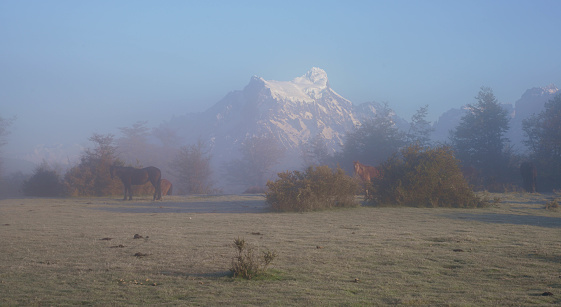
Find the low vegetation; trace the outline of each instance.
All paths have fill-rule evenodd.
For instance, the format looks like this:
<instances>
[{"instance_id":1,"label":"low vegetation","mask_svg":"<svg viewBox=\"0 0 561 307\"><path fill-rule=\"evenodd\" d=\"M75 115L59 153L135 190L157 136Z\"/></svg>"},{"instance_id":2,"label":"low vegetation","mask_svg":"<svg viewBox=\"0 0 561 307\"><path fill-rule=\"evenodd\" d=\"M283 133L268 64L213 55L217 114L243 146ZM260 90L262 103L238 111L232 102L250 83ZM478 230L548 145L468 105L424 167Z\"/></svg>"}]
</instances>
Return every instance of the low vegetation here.
<instances>
[{"instance_id":1,"label":"low vegetation","mask_svg":"<svg viewBox=\"0 0 561 307\"><path fill-rule=\"evenodd\" d=\"M45 162L35 169L35 170L32 176L28 179L23 182L23 193L28 196L43 197L53 197L62 196L65 194L63 181L57 171L50 169Z\"/></svg>"},{"instance_id":2,"label":"low vegetation","mask_svg":"<svg viewBox=\"0 0 561 307\"><path fill-rule=\"evenodd\" d=\"M345 175L344 171L340 168L333 170L327 166L319 166L315 167L309 167L305 172L295 171L278 173L279 180L273 181L267 181L267 187L266 200L274 211L290 211L297 212L312 211L340 207L355 207L359 205L355 199L355 193L358 188L358 183L355 179Z\"/></svg>"},{"instance_id":3,"label":"low vegetation","mask_svg":"<svg viewBox=\"0 0 561 307\"><path fill-rule=\"evenodd\" d=\"M554 211L558 210L559 206L558 200L556 199L550 201L545 204L545 209Z\"/></svg>"},{"instance_id":4,"label":"low vegetation","mask_svg":"<svg viewBox=\"0 0 561 307\"><path fill-rule=\"evenodd\" d=\"M459 161L455 158L451 149L447 147L424 149L418 146L410 146L401 150L400 154L394 155L380 166L381 177L373 180L374 196L371 203L380 205L434 207L478 207L486 205L486 201L474 193L464 178L459 165Z\"/></svg>"},{"instance_id":5,"label":"low vegetation","mask_svg":"<svg viewBox=\"0 0 561 307\"><path fill-rule=\"evenodd\" d=\"M234 240L234 246L237 252L236 256L232 261L232 265L230 269L232 273L233 277L239 277L249 279L259 276L265 273L269 265L277 256L276 252L267 250L268 251L263 251L261 256L255 247L246 242L244 238L238 238Z\"/></svg>"}]
</instances>

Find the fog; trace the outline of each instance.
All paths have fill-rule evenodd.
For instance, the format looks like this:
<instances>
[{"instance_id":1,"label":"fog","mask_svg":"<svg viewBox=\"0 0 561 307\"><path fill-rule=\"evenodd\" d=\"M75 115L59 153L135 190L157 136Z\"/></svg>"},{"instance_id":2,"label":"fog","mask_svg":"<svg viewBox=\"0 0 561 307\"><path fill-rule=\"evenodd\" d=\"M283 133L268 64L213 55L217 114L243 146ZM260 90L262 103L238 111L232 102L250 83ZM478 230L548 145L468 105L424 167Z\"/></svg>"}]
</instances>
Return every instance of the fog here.
<instances>
[{"instance_id":1,"label":"fog","mask_svg":"<svg viewBox=\"0 0 561 307\"><path fill-rule=\"evenodd\" d=\"M114 134L116 141L123 137L120 129L144 121L148 130L164 127L172 122L185 121L180 136L172 146L176 149L195 143L197 136L209 136L206 128L189 125L190 117L184 115L207 111L233 91L243 91L254 74L266 80L289 81L304 74L313 66L327 71L331 88L355 106L365 102L387 103L399 117L407 120L422 106L429 105L428 121L435 122L446 111L473 103L480 86L490 86L501 103L514 105L528 89L561 83L561 43L554 35L561 22L556 14L561 8L560 1L505 1L485 2L399 1L388 3L347 3L332 1L265 3L202 3L176 2L156 3L132 1L108 2L29 1L24 2L4 1L0 6L0 117L12 120L1 151L4 173L19 171L29 172L42 161L64 169L77 164L83 150L92 146L88 139L93 134ZM226 147L227 153L213 152L215 158L236 154L238 148ZM166 163L139 156L141 164L160 163L167 169ZM163 146L160 140L150 135L146 141L153 146Z\"/></svg>"}]
</instances>

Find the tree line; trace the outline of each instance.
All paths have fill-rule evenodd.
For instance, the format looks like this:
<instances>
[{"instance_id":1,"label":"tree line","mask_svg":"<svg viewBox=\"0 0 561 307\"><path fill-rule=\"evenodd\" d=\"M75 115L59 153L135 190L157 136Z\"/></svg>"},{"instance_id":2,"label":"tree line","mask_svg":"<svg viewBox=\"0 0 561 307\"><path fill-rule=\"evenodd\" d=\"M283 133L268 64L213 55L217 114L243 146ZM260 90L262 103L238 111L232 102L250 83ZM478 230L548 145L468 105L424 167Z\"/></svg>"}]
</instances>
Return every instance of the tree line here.
<instances>
[{"instance_id":1,"label":"tree line","mask_svg":"<svg viewBox=\"0 0 561 307\"><path fill-rule=\"evenodd\" d=\"M376 166L399 154L402 149L411 146L427 150L431 148L444 147L449 148L460 162L462 169L471 170L470 183L474 188L498 192L516 190L520 185L519 165L523 161L532 161L538 168L538 190L550 191L561 187L561 95L556 96L546 104L543 111L523 121L524 143L528 149L528 154L521 154L514 151L506 135L509 128L509 117L506 110L500 105L491 88L482 87L475 98L475 103L466 105L467 112L450 134L448 142L436 144L429 139L433 128L427 120L428 106L421 107L411 118L408 131L401 131L392 120L393 111L386 103L371 119L367 120L346 135L340 151L330 152L327 147L327 142L319 135L311 138L309 142L301 146L302 169L312 166L326 165L334 168L340 165L348 174L352 174L352 161ZM62 175L45 163L36 168L32 176L24 181L23 192L28 195L43 196L97 196L119 194L123 191L120 182L110 179L109 170L110 165L123 165L139 167L157 165L163 169L164 177L170 177L178 194L204 194L221 192L215 181L210 147L202 140L178 148L180 139L175 132L164 129L149 130L145 121L140 121L129 127L118 128L123 136L93 134L88 140L94 145L82 153L79 162ZM252 187L264 187L275 167L284 156L285 150L272 135L264 134L247 137L239 146L240 157L222 165L219 175L242 190ZM0 148L4 143L11 120L0 118ZM152 137L159 139L160 146L148 141ZM149 194L150 186L139 192ZM7 178L1 172L0 177Z\"/></svg>"},{"instance_id":2,"label":"tree line","mask_svg":"<svg viewBox=\"0 0 561 307\"><path fill-rule=\"evenodd\" d=\"M561 188L561 93L546 103L543 111L523 121L524 143L528 149L527 153L516 153L506 135L510 127L510 119L506 109L501 106L490 87L482 87L475 98L475 103L466 105L467 111L455 128L449 132L448 142L435 144L429 139L432 129L430 123L426 121L428 105L421 108L412 116L409 131L400 131L392 120L392 110L386 105L376 113L375 117L367 121L347 135L341 151L327 156L321 141L313 140L305 151L305 156L308 162L316 165L327 164L334 165L338 164L350 167L353 160L376 166L398 154L400 150L413 145L425 149L440 147L450 148L460 163L462 170L466 171L466 178L475 189L502 192L520 189L521 181L519 166L524 161L530 161L536 166L538 174L538 189L543 192Z\"/></svg>"}]
</instances>

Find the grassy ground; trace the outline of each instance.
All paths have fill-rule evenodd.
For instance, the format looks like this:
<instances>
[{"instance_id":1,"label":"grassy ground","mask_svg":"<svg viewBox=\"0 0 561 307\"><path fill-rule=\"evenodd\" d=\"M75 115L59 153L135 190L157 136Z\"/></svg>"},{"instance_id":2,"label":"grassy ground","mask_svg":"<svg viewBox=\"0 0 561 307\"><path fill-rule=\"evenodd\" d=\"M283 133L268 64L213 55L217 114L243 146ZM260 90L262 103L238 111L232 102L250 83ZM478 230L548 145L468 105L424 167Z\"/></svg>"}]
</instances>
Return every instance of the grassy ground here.
<instances>
[{"instance_id":1,"label":"grassy ground","mask_svg":"<svg viewBox=\"0 0 561 307\"><path fill-rule=\"evenodd\" d=\"M561 304L561 211L547 210L543 206L556 195L496 194L503 202L486 209L384 208L365 207L310 213L269 213L262 196L167 197L164 202L151 202L148 198L127 202L114 198L16 199L0 200L0 305L191 305L214 306L221 304L234 305L416 305L501 305L544 305ZM236 254L232 243L238 236L262 249L275 250L278 255L267 275L254 281L229 278L230 263Z\"/></svg>"}]
</instances>

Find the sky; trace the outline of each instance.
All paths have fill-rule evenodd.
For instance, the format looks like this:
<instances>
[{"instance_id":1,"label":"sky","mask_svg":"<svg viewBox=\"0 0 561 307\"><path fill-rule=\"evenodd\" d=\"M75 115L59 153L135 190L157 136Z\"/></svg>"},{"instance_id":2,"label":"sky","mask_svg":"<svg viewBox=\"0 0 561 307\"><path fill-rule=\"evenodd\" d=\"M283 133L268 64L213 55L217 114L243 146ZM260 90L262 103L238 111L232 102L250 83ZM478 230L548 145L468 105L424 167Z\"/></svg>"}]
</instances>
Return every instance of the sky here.
<instances>
[{"instance_id":1,"label":"sky","mask_svg":"<svg viewBox=\"0 0 561 307\"><path fill-rule=\"evenodd\" d=\"M434 121L445 111L473 102L481 86L491 87L500 103L514 103L527 89L554 84L561 88L561 17L561 1L530 0L526 1L432 1L302 1L56 1L0 0L0 118L14 118L2 155L21 156L43 147L61 146L65 148L76 143L89 146L88 138L94 133L118 133L118 127L130 127L134 122L147 121L151 128L178 115L206 110L230 92L243 89L254 75L270 80L287 81L304 74L314 66L326 70L332 89L355 104L372 101L385 102L399 115L407 119L422 106L429 105L429 120Z\"/></svg>"}]
</instances>

